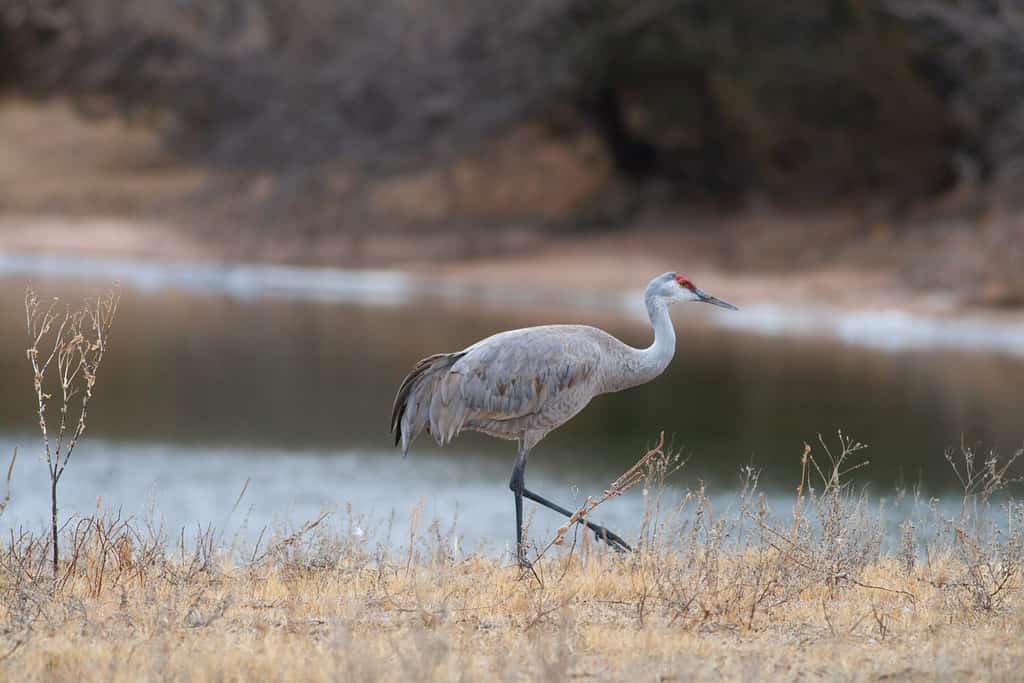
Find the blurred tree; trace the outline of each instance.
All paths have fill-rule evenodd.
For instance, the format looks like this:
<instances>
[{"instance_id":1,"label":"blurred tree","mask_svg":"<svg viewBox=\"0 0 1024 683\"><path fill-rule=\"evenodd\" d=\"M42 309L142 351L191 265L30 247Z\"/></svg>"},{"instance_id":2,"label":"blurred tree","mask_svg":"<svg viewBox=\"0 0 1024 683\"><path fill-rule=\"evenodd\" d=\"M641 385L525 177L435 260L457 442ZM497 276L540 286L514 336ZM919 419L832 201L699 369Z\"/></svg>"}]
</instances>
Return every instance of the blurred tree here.
<instances>
[{"instance_id":1,"label":"blurred tree","mask_svg":"<svg viewBox=\"0 0 1024 683\"><path fill-rule=\"evenodd\" d=\"M8 0L0 5L0 88L7 88L17 85L25 86L28 76L26 70L27 62L30 57L38 53L42 46L53 40L60 33L60 25L55 21L58 15L54 13L49 2L34 2L30 0Z\"/></svg>"},{"instance_id":2,"label":"blurred tree","mask_svg":"<svg viewBox=\"0 0 1024 683\"><path fill-rule=\"evenodd\" d=\"M955 155L953 126L970 127L942 96L950 89L981 99L976 87L963 85L966 74L945 65L940 74L958 85L944 85L927 66L956 61L953 53L922 58L922 45L909 42L908 26L916 31L919 11L894 13L889 0L523 0L179 0L171 4L157 0L0 0L0 34L6 39L29 7L55 27L45 40L14 42L19 83L29 92L71 94L87 112L140 116L163 127L174 150L227 169L273 173L291 205L296 194L325 186L319 167L340 164L364 174L400 172L454 159L516 125L570 111L570 125L590 127L600 135L622 178L639 181L657 177L680 195L736 199L756 190L791 200L827 201L861 192L915 198L949 187ZM987 164L996 165L994 145L985 144ZM941 52L948 43L932 42L930 47Z\"/></svg>"},{"instance_id":3,"label":"blurred tree","mask_svg":"<svg viewBox=\"0 0 1024 683\"><path fill-rule=\"evenodd\" d=\"M956 125L955 158L960 182L993 184L1003 198L1014 197L1013 187L1024 174L1024 5L1013 0L886 0L886 8L912 28L922 66L945 101L945 108Z\"/></svg>"},{"instance_id":4,"label":"blurred tree","mask_svg":"<svg viewBox=\"0 0 1024 683\"><path fill-rule=\"evenodd\" d=\"M913 57L901 26L870 3L853 0L798 0L781 5L765 0L693 0L675 3L655 21L600 41L599 68L587 81L598 88L598 111L618 112L633 140L646 141L647 149L633 145L648 174L655 165L661 173L715 194L736 194L755 187L794 198L830 197L853 190L882 191L920 195L937 190L949 181L947 158L941 142L948 128L940 100L913 67Z\"/></svg>"}]
</instances>

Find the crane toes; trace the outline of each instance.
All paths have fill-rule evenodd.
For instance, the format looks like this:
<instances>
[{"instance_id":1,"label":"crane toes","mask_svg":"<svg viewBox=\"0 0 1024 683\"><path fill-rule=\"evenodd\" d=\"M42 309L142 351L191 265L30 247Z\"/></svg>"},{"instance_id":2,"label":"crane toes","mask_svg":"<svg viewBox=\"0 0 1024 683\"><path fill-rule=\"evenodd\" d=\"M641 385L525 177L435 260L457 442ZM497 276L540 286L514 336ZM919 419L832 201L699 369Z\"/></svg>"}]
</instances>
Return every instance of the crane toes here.
<instances>
[{"instance_id":1,"label":"crane toes","mask_svg":"<svg viewBox=\"0 0 1024 683\"><path fill-rule=\"evenodd\" d=\"M620 537L616 534L603 527L595 526L591 527L595 534L596 540L604 542L619 552L624 552L628 551L632 552L632 548Z\"/></svg>"}]
</instances>

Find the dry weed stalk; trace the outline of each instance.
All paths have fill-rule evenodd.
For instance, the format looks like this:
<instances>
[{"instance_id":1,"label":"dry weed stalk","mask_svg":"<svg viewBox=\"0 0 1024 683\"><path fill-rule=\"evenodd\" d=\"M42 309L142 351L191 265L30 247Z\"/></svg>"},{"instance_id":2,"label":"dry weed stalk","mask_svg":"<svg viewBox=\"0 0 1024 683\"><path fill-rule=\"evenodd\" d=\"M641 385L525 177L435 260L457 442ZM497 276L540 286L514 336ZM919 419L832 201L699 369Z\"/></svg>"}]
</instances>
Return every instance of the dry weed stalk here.
<instances>
[{"instance_id":1,"label":"dry weed stalk","mask_svg":"<svg viewBox=\"0 0 1024 683\"><path fill-rule=\"evenodd\" d=\"M269 546L263 554L255 558L255 563L268 556L274 556L285 562L290 561L293 556L291 553L296 549L303 538L306 534L321 525L332 513L328 511L324 511L316 518L307 522L298 529L284 538ZM212 556L213 548L211 544L210 553Z\"/></svg>"},{"instance_id":2,"label":"dry weed stalk","mask_svg":"<svg viewBox=\"0 0 1024 683\"><path fill-rule=\"evenodd\" d=\"M1007 490L1010 486L1021 482L1021 478L1007 476L1012 467L1024 453L1023 448L1004 458L994 451L990 451L979 466L976 450L962 443L958 455L950 450L944 455L963 490L959 518L939 518L940 525L950 537L950 543L963 568L962 576L948 584L966 592L969 603L980 610L991 611L997 608L1009 588L1019 588L1018 578L1024 570L1024 503L1009 499L1005 503L1007 525L1004 531L995 525L991 511L993 498Z\"/></svg>"},{"instance_id":3,"label":"dry weed stalk","mask_svg":"<svg viewBox=\"0 0 1024 683\"><path fill-rule=\"evenodd\" d=\"M757 631L758 616L777 615L782 606L812 599L822 601L826 622L834 616L830 611L833 600L840 600L844 589L854 588L912 603L918 598L895 582L877 581L884 532L880 517L871 513L866 491L855 492L846 475L864 465L850 461L864 446L840 433L838 450L819 440L823 454L806 445L801 457L801 473L791 524L780 524L772 515L766 498L759 490L759 470L749 466L741 468L737 501L716 514L703 483L687 493L671 515L683 521L681 526L660 532L661 543L646 543L631 564L635 611L641 628L653 610L663 609L672 624L686 628L705 628L708 624L729 625L745 632ZM854 622L854 629L873 615L864 611ZM883 625L878 628L888 632L888 617L880 612ZM684 518L684 507L693 506Z\"/></svg>"},{"instance_id":4,"label":"dry weed stalk","mask_svg":"<svg viewBox=\"0 0 1024 683\"><path fill-rule=\"evenodd\" d=\"M664 446L664 432L660 432L658 444L648 450L628 469L606 488L599 499L588 496L586 500L556 532L556 536L542 548L534 561L539 561L551 547L564 543L564 536L573 525L583 520L603 503L624 493L638 484L651 478L653 472L658 469L666 470L668 460L677 461L679 456L665 453Z\"/></svg>"},{"instance_id":5,"label":"dry weed stalk","mask_svg":"<svg viewBox=\"0 0 1024 683\"><path fill-rule=\"evenodd\" d=\"M120 296L118 291L114 290L95 298L86 299L80 309L61 308L59 300L55 298L44 304L29 286L25 296L26 325L30 344L26 352L32 368L38 418L50 480L52 567L54 583L58 580L59 564L57 487L72 454L86 427L89 403L93 395L98 371L108 346L109 333L116 314ZM55 434L46 411L55 399L58 403L58 415Z\"/></svg>"},{"instance_id":6,"label":"dry weed stalk","mask_svg":"<svg viewBox=\"0 0 1024 683\"><path fill-rule=\"evenodd\" d=\"M977 517L978 508L987 504L995 494L1005 489L1012 484L1019 483L1022 479L1009 477L1008 473L1014 464L1024 453L1024 449L1018 450L1007 458L1001 459L996 452L990 451L979 467L976 450L962 442L959 452L961 462L959 462L953 449L945 451L945 458L963 489L961 512L962 520L972 515Z\"/></svg>"},{"instance_id":7,"label":"dry weed stalk","mask_svg":"<svg viewBox=\"0 0 1024 683\"><path fill-rule=\"evenodd\" d=\"M5 481L5 493L4 497L0 502L0 516L2 516L6 509L10 501L11 492L10 491L10 485L14 467L17 457L17 448L15 448L7 470Z\"/></svg>"}]
</instances>

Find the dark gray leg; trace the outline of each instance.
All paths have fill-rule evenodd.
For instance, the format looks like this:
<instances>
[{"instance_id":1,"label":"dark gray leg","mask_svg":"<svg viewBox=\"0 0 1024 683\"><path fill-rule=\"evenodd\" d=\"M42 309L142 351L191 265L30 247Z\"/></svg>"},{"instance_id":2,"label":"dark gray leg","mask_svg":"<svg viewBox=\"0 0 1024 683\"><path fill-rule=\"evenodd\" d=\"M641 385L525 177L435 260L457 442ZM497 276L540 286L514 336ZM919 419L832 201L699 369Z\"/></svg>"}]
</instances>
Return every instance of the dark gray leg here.
<instances>
[{"instance_id":1,"label":"dark gray leg","mask_svg":"<svg viewBox=\"0 0 1024 683\"><path fill-rule=\"evenodd\" d=\"M574 513L565 508L530 491L525 488L525 468L529 452L521 446L515 462L509 485L515 496L517 557L520 565L527 566L524 541L522 531L522 499L525 497L563 515L568 518L572 517ZM584 519L578 521L594 532L597 538L619 551L632 551L631 547L618 535L601 526L592 523Z\"/></svg>"},{"instance_id":2,"label":"dark gray leg","mask_svg":"<svg viewBox=\"0 0 1024 683\"><path fill-rule=\"evenodd\" d=\"M515 502L516 534L516 546L517 560L521 566L529 566L526 558L522 527L523 507L522 500L524 493L524 473L529 451L520 445L509 484L510 488L514 494Z\"/></svg>"},{"instance_id":3,"label":"dark gray leg","mask_svg":"<svg viewBox=\"0 0 1024 683\"><path fill-rule=\"evenodd\" d=\"M632 551L631 547L618 535L603 527L592 523L584 519L577 522L583 524L595 533L597 539L605 542L612 547L619 551ZM535 493L523 488L522 493L523 496L555 511L560 513L568 518L572 517L574 513L563 507L546 499Z\"/></svg>"}]
</instances>

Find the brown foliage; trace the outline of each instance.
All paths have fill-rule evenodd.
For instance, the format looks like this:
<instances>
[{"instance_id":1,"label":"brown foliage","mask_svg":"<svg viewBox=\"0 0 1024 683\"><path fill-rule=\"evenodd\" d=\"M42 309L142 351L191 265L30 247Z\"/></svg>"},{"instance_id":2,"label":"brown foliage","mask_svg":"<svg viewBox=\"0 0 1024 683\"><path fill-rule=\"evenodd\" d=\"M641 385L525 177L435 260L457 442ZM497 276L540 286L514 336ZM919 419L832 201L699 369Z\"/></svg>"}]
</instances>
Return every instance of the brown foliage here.
<instances>
[{"instance_id":1,"label":"brown foliage","mask_svg":"<svg viewBox=\"0 0 1024 683\"><path fill-rule=\"evenodd\" d=\"M870 2L799 2L668 0L582 2L578 0L400 2L241 0L155 2L13 0L0 19L14 33L46 36L21 43L19 83L34 92L71 94L87 113L115 112L164 127L173 150L222 168L246 172L271 170L277 178L271 203L297 210L312 196L321 204L352 201L358 190L339 199L324 166L335 164L364 173L392 173L453 161L512 128L541 120L554 121L548 134L558 137L560 125L591 130L602 139L621 178L665 180L676 194L735 198L756 189L791 198L819 200L866 190L916 198L949 185L952 165L944 143L950 119L928 78L916 70L904 27Z\"/></svg>"}]
</instances>

